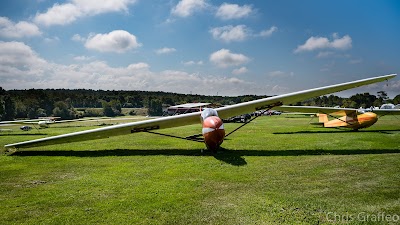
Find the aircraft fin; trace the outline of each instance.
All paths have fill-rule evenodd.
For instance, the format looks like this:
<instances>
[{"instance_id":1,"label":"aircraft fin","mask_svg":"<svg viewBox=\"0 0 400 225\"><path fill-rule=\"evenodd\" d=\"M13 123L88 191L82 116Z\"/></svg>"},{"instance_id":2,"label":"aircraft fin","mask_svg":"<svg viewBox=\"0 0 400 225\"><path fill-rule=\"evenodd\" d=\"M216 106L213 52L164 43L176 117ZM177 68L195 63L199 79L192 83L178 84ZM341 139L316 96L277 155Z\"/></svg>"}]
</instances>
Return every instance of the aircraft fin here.
<instances>
[{"instance_id":1,"label":"aircraft fin","mask_svg":"<svg viewBox=\"0 0 400 225\"><path fill-rule=\"evenodd\" d=\"M325 123L329 121L328 118L327 114L324 114L320 113L318 114L317 114L319 119L319 123Z\"/></svg>"}]
</instances>

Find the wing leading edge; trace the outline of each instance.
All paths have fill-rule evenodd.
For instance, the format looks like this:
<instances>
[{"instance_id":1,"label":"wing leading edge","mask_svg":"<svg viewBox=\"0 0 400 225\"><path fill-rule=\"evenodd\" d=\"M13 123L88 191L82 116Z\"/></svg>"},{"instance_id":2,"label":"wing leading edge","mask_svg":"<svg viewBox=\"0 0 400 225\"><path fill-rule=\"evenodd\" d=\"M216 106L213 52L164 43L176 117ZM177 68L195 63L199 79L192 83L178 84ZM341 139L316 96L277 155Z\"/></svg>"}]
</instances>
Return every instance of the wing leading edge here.
<instances>
[{"instance_id":1,"label":"wing leading edge","mask_svg":"<svg viewBox=\"0 0 400 225\"><path fill-rule=\"evenodd\" d=\"M37 146L41 146L95 139L107 138L112 136L123 135L148 130L161 129L189 125L199 123L200 119L200 112L160 118L142 121L127 123L100 128L60 135L22 142L5 145L5 148L28 148ZM355 81L318 88L311 89L272 97L251 101L223 107L216 109L221 118L227 118L238 115L253 112L261 109L268 108L283 104L289 104L313 97L332 93L370 84L387 80L395 77L397 74L392 74Z\"/></svg>"}]
</instances>

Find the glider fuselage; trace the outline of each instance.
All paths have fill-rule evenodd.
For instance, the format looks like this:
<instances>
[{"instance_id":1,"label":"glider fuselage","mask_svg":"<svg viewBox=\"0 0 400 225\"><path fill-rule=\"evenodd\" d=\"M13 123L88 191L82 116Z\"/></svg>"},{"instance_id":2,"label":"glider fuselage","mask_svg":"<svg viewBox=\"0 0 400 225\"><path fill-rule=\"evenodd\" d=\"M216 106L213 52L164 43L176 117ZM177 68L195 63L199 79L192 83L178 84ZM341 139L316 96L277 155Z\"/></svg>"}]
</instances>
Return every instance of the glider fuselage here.
<instances>
[{"instance_id":1,"label":"glider fuselage","mask_svg":"<svg viewBox=\"0 0 400 225\"><path fill-rule=\"evenodd\" d=\"M225 132L223 123L222 119L218 116L218 114L216 110L210 108L206 108L201 114L202 128L202 132L204 140L204 142L207 148L208 149L214 152L217 150L222 143L225 137Z\"/></svg>"},{"instance_id":2,"label":"glider fuselage","mask_svg":"<svg viewBox=\"0 0 400 225\"><path fill-rule=\"evenodd\" d=\"M339 118L329 121L325 121L324 123L324 127L343 127L350 128L354 130L356 130L369 127L375 123L377 122L378 118L376 114L371 112L366 112L368 113L365 113L353 116L343 116ZM320 118L326 114L319 114Z\"/></svg>"}]
</instances>

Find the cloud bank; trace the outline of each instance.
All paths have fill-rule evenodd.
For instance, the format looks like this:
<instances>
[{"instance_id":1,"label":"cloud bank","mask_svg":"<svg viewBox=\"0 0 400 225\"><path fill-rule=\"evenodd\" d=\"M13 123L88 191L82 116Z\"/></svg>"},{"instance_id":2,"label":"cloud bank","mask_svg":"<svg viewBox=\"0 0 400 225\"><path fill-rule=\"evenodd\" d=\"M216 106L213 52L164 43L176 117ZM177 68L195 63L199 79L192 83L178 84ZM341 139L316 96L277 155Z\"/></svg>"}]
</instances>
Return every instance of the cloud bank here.
<instances>
[{"instance_id":1,"label":"cloud bank","mask_svg":"<svg viewBox=\"0 0 400 225\"><path fill-rule=\"evenodd\" d=\"M176 70L166 70L158 72L153 72L149 64L142 62L132 63L125 67L112 67L103 61L93 60L89 57L79 56L74 58L80 63L76 64L65 65L49 62L40 57L31 47L21 42L0 42L0 77L2 81L2 87L7 89L42 88L76 88L112 90L133 90L164 91L212 95L216 94L216 89L220 94L229 95L236 95L239 93L255 93L258 89L261 93L265 93L265 87L260 87L254 83L245 81L234 77L204 75L196 73L192 73ZM238 54L233 54L228 52L233 59L237 60L233 65L243 61L243 57ZM245 68L237 70L244 72Z\"/></svg>"}]
</instances>

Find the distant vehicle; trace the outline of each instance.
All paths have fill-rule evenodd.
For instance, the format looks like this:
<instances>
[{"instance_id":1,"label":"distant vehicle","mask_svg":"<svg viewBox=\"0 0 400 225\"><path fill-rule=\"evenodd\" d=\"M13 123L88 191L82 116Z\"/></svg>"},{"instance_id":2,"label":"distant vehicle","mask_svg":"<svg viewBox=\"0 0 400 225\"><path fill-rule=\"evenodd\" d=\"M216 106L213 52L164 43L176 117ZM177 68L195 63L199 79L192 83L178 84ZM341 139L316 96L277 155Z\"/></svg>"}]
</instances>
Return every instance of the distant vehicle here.
<instances>
[{"instance_id":1,"label":"distant vehicle","mask_svg":"<svg viewBox=\"0 0 400 225\"><path fill-rule=\"evenodd\" d=\"M24 131L28 131L32 129L32 127L28 126L21 126L20 129Z\"/></svg>"},{"instance_id":2,"label":"distant vehicle","mask_svg":"<svg viewBox=\"0 0 400 225\"><path fill-rule=\"evenodd\" d=\"M245 123L249 120L251 119L251 115L249 114L242 114L244 115L240 115L238 116L232 117L225 119L223 119L223 122L228 123Z\"/></svg>"},{"instance_id":3,"label":"distant vehicle","mask_svg":"<svg viewBox=\"0 0 400 225\"><path fill-rule=\"evenodd\" d=\"M275 110L270 110L266 112L266 115L281 115L282 113L282 112Z\"/></svg>"}]
</instances>

